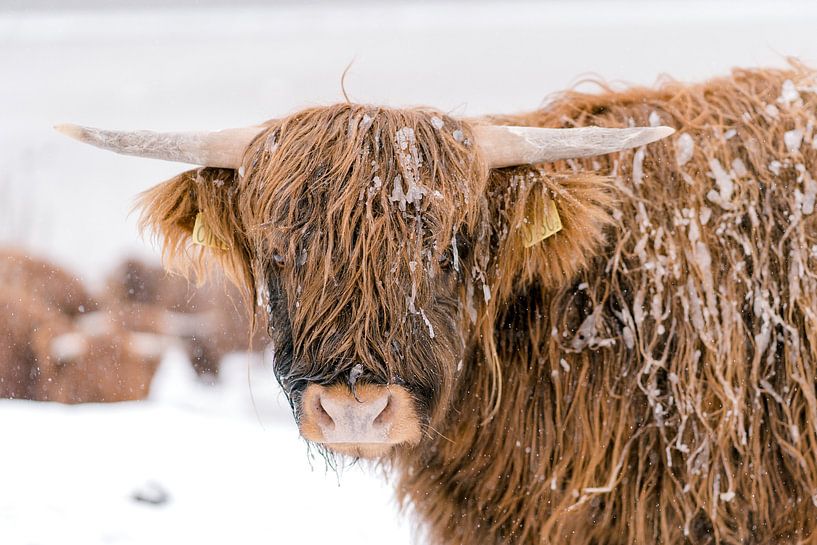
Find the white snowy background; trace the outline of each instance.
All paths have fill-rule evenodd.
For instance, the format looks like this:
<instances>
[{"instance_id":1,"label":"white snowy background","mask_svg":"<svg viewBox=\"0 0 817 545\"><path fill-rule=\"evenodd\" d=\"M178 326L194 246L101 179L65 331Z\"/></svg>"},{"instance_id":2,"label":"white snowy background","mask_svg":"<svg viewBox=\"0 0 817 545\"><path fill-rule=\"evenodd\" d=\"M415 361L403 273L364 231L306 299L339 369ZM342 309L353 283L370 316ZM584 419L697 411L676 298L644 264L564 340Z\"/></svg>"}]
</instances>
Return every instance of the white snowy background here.
<instances>
[{"instance_id":1,"label":"white snowy background","mask_svg":"<svg viewBox=\"0 0 817 545\"><path fill-rule=\"evenodd\" d=\"M21 245L80 273L91 286L98 285L108 269L127 253L156 258L156 249L138 237L131 208L134 195L186 168L182 165L116 156L64 139L50 129L57 122L73 122L110 128L209 129L247 125L305 107L341 101L340 77L351 62L345 85L351 100L396 106L429 105L461 116L534 109L550 94L593 74L613 82L651 84L662 74L690 82L725 73L733 66L783 66L788 55L817 66L817 1L573 1L538 2L364 3L278 3L268 6L222 7L130 8L46 10L0 0L0 244ZM337 475L309 457L267 363L238 354L225 363L222 383L209 387L197 381L181 355L170 352L163 361L150 399L139 403L76 406L0 400L0 545L180 544L373 543L411 543L415 538L410 520L398 514L389 487L378 472L356 467ZM168 499L158 507L132 498L164 495Z\"/></svg>"}]
</instances>

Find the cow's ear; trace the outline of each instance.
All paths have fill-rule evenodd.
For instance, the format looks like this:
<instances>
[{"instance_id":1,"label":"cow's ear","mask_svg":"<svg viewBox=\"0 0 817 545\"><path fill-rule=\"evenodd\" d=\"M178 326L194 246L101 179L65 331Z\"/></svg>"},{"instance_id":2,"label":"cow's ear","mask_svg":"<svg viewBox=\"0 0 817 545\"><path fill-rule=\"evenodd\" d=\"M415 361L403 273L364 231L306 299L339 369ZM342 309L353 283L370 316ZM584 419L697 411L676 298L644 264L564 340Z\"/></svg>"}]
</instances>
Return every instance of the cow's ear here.
<instances>
[{"instance_id":1,"label":"cow's ear","mask_svg":"<svg viewBox=\"0 0 817 545\"><path fill-rule=\"evenodd\" d=\"M249 290L252 285L248 247L243 226L237 212L238 191L236 170L216 168L200 168L185 172L145 192L140 196L136 207L141 211L140 228L157 236L161 241L163 257L167 267L190 277L192 272L198 281L204 281L213 262L220 264L225 272L240 288Z\"/></svg>"},{"instance_id":2,"label":"cow's ear","mask_svg":"<svg viewBox=\"0 0 817 545\"><path fill-rule=\"evenodd\" d=\"M493 238L497 243L494 256L496 274L491 282L499 300L511 295L519 284L539 283L546 290L570 283L601 249L605 242L605 229L613 223L612 212L616 202L614 191L609 178L592 175L558 174L541 171L531 166L492 172L489 184L489 203L492 213L491 225L497 230Z\"/></svg>"}]
</instances>

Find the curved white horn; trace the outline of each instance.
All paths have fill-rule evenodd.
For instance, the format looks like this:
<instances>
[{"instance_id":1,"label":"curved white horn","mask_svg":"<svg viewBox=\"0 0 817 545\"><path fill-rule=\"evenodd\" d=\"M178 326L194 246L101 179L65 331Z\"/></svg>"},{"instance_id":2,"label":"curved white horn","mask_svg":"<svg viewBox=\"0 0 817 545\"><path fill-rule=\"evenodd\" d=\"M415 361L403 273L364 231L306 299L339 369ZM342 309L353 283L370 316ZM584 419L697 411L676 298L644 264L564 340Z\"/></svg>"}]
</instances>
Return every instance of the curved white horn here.
<instances>
[{"instance_id":1,"label":"curved white horn","mask_svg":"<svg viewBox=\"0 0 817 545\"><path fill-rule=\"evenodd\" d=\"M513 126L481 125L473 127L474 136L490 168L500 168L517 165L550 162L562 159L579 158L600 155L641 146L669 136L675 132L673 128L664 126L652 127L618 128L606 128L594 127L561 129Z\"/></svg>"},{"instance_id":2,"label":"curved white horn","mask_svg":"<svg viewBox=\"0 0 817 545\"><path fill-rule=\"evenodd\" d=\"M82 142L121 154L180 162L203 166L230 168L238 168L241 164L244 152L255 137L262 131L265 127L248 127L209 132L175 132L165 133L149 131L120 131L106 130L70 124L62 124L54 127L59 132Z\"/></svg>"},{"instance_id":3,"label":"curved white horn","mask_svg":"<svg viewBox=\"0 0 817 545\"><path fill-rule=\"evenodd\" d=\"M600 155L644 145L668 136L676 131L669 127L604 128L594 127L563 129L509 126L480 125L473 128L474 135L490 167L497 168ZM238 168L248 146L265 127L248 127L209 132L182 132L164 133L149 131L113 131L68 124L54 126L56 130L79 141L122 154L181 162L204 166L228 168Z\"/></svg>"}]
</instances>

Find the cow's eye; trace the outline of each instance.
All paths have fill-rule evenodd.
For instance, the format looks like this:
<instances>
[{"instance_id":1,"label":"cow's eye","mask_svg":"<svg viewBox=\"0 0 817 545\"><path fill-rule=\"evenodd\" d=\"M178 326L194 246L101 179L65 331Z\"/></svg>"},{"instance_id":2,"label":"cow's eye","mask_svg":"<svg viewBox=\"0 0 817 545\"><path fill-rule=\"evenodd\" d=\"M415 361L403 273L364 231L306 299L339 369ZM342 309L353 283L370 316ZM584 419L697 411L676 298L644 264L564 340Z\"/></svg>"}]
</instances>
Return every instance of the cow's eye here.
<instances>
[{"instance_id":1,"label":"cow's eye","mask_svg":"<svg viewBox=\"0 0 817 545\"><path fill-rule=\"evenodd\" d=\"M453 266L453 257L451 249L448 249L439 255L438 260L439 265L441 269L446 270L450 270Z\"/></svg>"},{"instance_id":2,"label":"cow's eye","mask_svg":"<svg viewBox=\"0 0 817 545\"><path fill-rule=\"evenodd\" d=\"M280 254L276 252L277 253L273 253L272 263L277 267L275 268L281 269L284 267L285 263L285 258Z\"/></svg>"}]
</instances>

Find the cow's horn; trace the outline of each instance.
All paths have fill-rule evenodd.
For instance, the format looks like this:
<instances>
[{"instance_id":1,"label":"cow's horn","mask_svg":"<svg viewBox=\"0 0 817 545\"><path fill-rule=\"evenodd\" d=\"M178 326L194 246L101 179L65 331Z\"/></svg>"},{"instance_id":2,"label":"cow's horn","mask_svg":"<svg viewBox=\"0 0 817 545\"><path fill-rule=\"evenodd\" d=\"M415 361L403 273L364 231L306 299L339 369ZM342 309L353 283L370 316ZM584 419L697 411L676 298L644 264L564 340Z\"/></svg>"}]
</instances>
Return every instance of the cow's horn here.
<instances>
[{"instance_id":1,"label":"cow's horn","mask_svg":"<svg viewBox=\"0 0 817 545\"><path fill-rule=\"evenodd\" d=\"M149 131L118 131L106 130L69 124L55 125L56 130L79 141L122 154L188 163L196 165L237 169L241 164L244 152L255 137L262 131L265 127L247 127L208 132L175 132L165 133Z\"/></svg>"},{"instance_id":2,"label":"cow's horn","mask_svg":"<svg viewBox=\"0 0 817 545\"><path fill-rule=\"evenodd\" d=\"M517 165L542 163L565 159L595 156L641 146L669 136L676 131L670 127L601 128L595 127L559 129L514 126L481 125L473 127L474 135L490 168L499 168Z\"/></svg>"},{"instance_id":3,"label":"cow's horn","mask_svg":"<svg viewBox=\"0 0 817 545\"><path fill-rule=\"evenodd\" d=\"M644 145L668 136L675 131L669 127L604 128L594 127L566 129L485 125L473 127L474 134L489 166L495 168L600 155ZM209 132L184 132L162 133L150 131L113 131L67 124L54 127L60 132L85 143L122 154L168 160L212 167L239 168L244 152L252 141L265 128L261 127L248 127Z\"/></svg>"}]
</instances>

